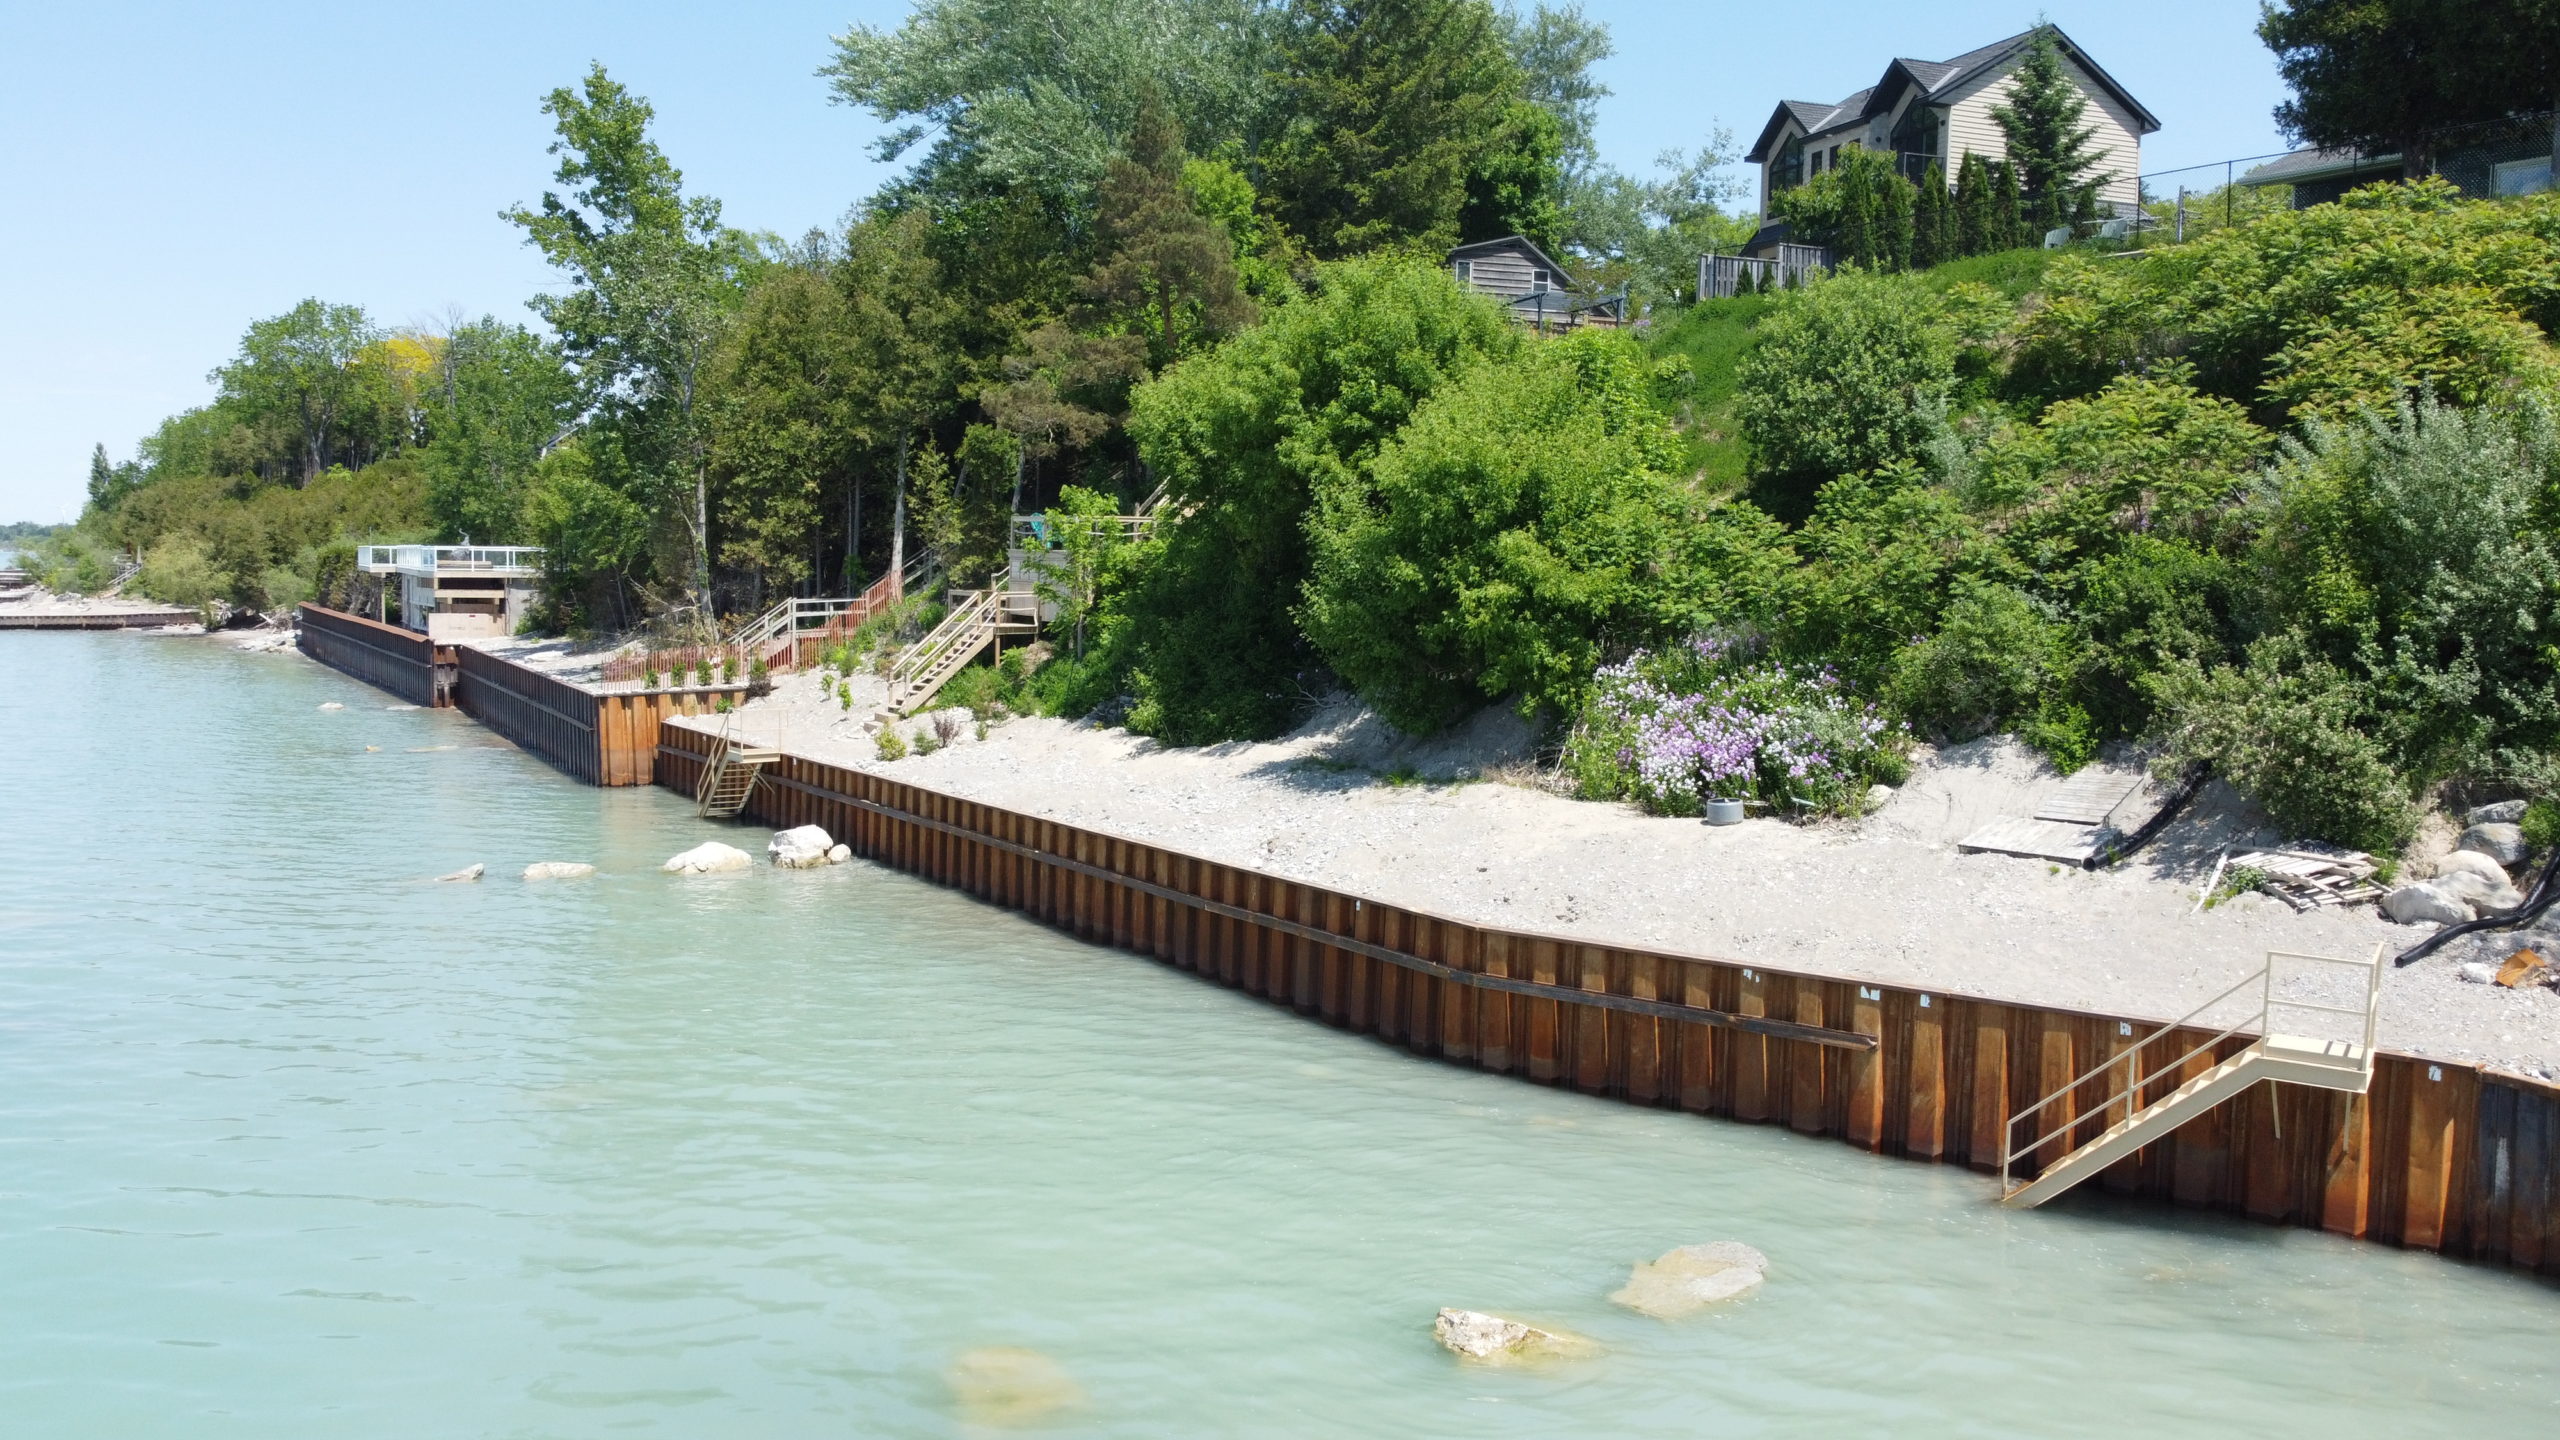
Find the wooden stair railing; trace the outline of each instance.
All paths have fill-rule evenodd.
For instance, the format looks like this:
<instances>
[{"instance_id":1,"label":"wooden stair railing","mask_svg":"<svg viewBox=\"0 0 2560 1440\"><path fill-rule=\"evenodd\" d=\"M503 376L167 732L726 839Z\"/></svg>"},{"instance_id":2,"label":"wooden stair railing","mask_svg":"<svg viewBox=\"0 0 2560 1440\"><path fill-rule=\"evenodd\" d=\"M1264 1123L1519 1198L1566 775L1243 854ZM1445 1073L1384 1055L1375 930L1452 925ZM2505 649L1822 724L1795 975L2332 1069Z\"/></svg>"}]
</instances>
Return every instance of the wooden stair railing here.
<instances>
[{"instance_id":1,"label":"wooden stair railing","mask_svg":"<svg viewBox=\"0 0 2560 1440\"><path fill-rule=\"evenodd\" d=\"M696 786L697 816L703 818L731 818L742 812L765 768L779 761L779 751L769 748L743 746L732 741L726 721L715 739Z\"/></svg>"},{"instance_id":2,"label":"wooden stair railing","mask_svg":"<svg viewBox=\"0 0 2560 1440\"><path fill-rule=\"evenodd\" d=\"M935 629L901 653L893 665L890 680L890 709L902 718L919 710L960 670L1002 636L1035 634L1039 626L1039 600L1034 592L991 588L967 593Z\"/></svg>"}]
</instances>

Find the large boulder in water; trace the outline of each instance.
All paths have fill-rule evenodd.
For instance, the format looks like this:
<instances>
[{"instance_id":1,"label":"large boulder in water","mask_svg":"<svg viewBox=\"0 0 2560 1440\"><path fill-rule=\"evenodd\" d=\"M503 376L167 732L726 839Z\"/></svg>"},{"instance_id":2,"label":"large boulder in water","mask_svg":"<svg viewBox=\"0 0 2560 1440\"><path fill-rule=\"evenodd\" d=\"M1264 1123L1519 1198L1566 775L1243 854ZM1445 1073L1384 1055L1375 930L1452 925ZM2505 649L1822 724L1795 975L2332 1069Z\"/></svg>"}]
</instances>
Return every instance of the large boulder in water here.
<instances>
[{"instance_id":1,"label":"large boulder in water","mask_svg":"<svg viewBox=\"0 0 2560 1440\"><path fill-rule=\"evenodd\" d=\"M527 866L522 873L522 878L527 881L586 878L596 874L596 866L581 862L536 862Z\"/></svg>"},{"instance_id":2,"label":"large boulder in water","mask_svg":"<svg viewBox=\"0 0 2560 1440\"><path fill-rule=\"evenodd\" d=\"M1734 1242L1715 1242L1677 1248L1650 1262L1637 1262L1626 1285L1609 1297L1612 1302L1660 1319L1675 1319L1755 1290L1764 1280L1768 1259L1752 1247Z\"/></svg>"},{"instance_id":3,"label":"large boulder in water","mask_svg":"<svg viewBox=\"0 0 2560 1440\"><path fill-rule=\"evenodd\" d=\"M751 857L744 852L721 842L710 841L670 858L662 867L664 871L677 874L707 874L743 870L751 867Z\"/></svg>"},{"instance_id":4,"label":"large boulder in water","mask_svg":"<svg viewBox=\"0 0 2560 1440\"><path fill-rule=\"evenodd\" d=\"M961 1353L946 1369L944 1377L961 1418L970 1424L1008 1426L1039 1422L1082 1402L1082 1390L1057 1361L1039 1351L1017 1347L985 1347Z\"/></svg>"},{"instance_id":5,"label":"large boulder in water","mask_svg":"<svg viewBox=\"0 0 2560 1440\"><path fill-rule=\"evenodd\" d=\"M1585 1358L1597 1353L1598 1346L1583 1337L1537 1327L1484 1312L1444 1308L1437 1313L1433 1334L1439 1344L1464 1358L1491 1364L1501 1364Z\"/></svg>"},{"instance_id":6,"label":"large boulder in water","mask_svg":"<svg viewBox=\"0 0 2560 1440\"><path fill-rule=\"evenodd\" d=\"M768 854L775 865L785 868L812 868L830 863L829 854L834 845L833 839L823 827L811 824L776 832L768 843Z\"/></svg>"}]
</instances>

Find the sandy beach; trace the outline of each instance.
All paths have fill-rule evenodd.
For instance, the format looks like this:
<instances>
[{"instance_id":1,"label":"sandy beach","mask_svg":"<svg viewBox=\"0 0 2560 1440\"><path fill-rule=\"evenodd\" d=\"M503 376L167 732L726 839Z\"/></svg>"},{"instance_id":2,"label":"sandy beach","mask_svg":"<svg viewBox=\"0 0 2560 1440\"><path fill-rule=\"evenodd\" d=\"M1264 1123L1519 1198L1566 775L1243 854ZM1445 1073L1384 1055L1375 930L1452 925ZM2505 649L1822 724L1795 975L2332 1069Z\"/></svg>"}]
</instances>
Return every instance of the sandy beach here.
<instances>
[{"instance_id":1,"label":"sandy beach","mask_svg":"<svg viewBox=\"0 0 2560 1440\"><path fill-rule=\"evenodd\" d=\"M2030 859L1958 852L1956 842L1986 820L2026 814L2062 777L2014 741L1993 738L1920 754L1911 778L1874 815L1806 825L1757 818L1724 828L1563 797L1537 785L1526 725L1498 709L1441 738L1411 740L1347 701L1329 707L1275 742L1172 749L1123 730L1035 717L959 728L956 743L934 754L881 762L873 734L886 698L876 677L855 676L853 705L820 695L816 676L789 674L737 718L739 736L960 795L1455 918L1822 974L2143 1017L2174 1018L2259 966L2270 949L2359 958L2408 946L2428 931L2387 921L2370 905L2302 913L2253 893L2198 911L2199 891L2219 855L2281 840L2227 790L2211 785L2150 849L2114 869L2089 873ZM2549 1077L2560 1072L2560 992L2465 981L2454 955L2386 973L2380 1032L2386 1047ZM929 714L898 722L902 736L931 728Z\"/></svg>"}]
</instances>

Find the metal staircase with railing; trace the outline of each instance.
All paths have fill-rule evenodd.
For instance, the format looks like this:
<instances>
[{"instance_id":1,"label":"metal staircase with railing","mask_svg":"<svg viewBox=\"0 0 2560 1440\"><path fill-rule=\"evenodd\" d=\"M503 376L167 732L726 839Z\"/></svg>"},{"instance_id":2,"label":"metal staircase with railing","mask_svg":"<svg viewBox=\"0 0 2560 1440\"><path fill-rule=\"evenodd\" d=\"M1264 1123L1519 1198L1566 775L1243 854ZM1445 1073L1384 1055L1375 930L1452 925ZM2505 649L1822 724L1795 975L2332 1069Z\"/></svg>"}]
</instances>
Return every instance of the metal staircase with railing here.
<instances>
[{"instance_id":1,"label":"metal staircase with railing","mask_svg":"<svg viewBox=\"0 0 2560 1440\"><path fill-rule=\"evenodd\" d=\"M2158 1029L2007 1121L2001 1170L2002 1201L2027 1208L2045 1203L2265 1080L2359 1094L2371 1086L2383 950L2378 946L2369 962L2270 951L2265 965L2179 1020ZM2339 1005L2294 998L2278 992L2279 966L2332 966L2306 976L2363 970L2361 1005ZM2276 1013L2354 1017L2361 1025L2356 1039L2324 1038L2275 1032ZM2213 1023L2205 1018L2255 987L2256 1007L2200 1042L2181 1045L2177 1038ZM2249 1043L2152 1100L2144 1097L2157 1083L2184 1072L2229 1040L2245 1035ZM2013 1168L2042 1152L2050 1156L2033 1178L2013 1183ZM2031 1121L2041 1132L2022 1145L2016 1143L2020 1125ZM2092 1084L2105 1086L2101 1096L2087 1093ZM2091 1109L2078 1108L2084 1098L2098 1101Z\"/></svg>"},{"instance_id":2,"label":"metal staircase with railing","mask_svg":"<svg viewBox=\"0 0 2560 1440\"><path fill-rule=\"evenodd\" d=\"M902 652L892 665L889 691L890 709L901 717L915 713L971 660L1004 637L1035 635L1040 627L1040 599L1033 591L1001 588L972 591L959 599L937 628Z\"/></svg>"},{"instance_id":3,"label":"metal staircase with railing","mask_svg":"<svg viewBox=\"0 0 2560 1440\"><path fill-rule=\"evenodd\" d=\"M776 749L736 744L725 721L704 763L696 789L697 815L704 818L732 818L742 811L766 768L780 760Z\"/></svg>"}]
</instances>

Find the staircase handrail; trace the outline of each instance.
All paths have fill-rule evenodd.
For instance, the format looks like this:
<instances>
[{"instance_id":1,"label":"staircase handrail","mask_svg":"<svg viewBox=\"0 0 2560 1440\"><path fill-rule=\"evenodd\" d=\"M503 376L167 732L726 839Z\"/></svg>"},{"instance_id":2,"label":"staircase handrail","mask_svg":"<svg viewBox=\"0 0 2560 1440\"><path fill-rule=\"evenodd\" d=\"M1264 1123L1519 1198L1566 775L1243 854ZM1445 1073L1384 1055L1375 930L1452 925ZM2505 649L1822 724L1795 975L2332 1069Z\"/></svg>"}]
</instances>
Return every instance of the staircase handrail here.
<instances>
[{"instance_id":1,"label":"staircase handrail","mask_svg":"<svg viewBox=\"0 0 2560 1440\"><path fill-rule=\"evenodd\" d=\"M2255 1024L2256 1044L2263 1043L2276 1007L2358 1016L2363 1020L2361 1053L2365 1067L2371 1068L2378 1014L2381 949L2368 962L2291 952L2269 952L2263 964L2180 1019L2158 1027L2127 1048L2007 1119L2000 1173L2003 1189L2007 1190L2013 1163L2096 1118L2104 1118L2121 1103L2124 1123L2147 1105L2139 1098L2148 1086ZM2039 1114L2090 1082L2123 1065L2130 1074L2141 1051L2166 1036L2189 1026L2254 983L2261 991L2258 1008L2122 1088L2091 1112L2076 1116L2012 1150L2018 1123ZM2330 1006L2307 1001L2276 999L2273 990L2274 969L2279 958L2365 968L2369 971L2365 1003L2360 1007Z\"/></svg>"},{"instance_id":2,"label":"staircase handrail","mask_svg":"<svg viewBox=\"0 0 2560 1440\"><path fill-rule=\"evenodd\" d=\"M928 672L944 652L988 623L1000 592L988 590L974 593L952 610L931 632L904 650L893 665L891 677L893 697L906 684Z\"/></svg>"}]
</instances>

